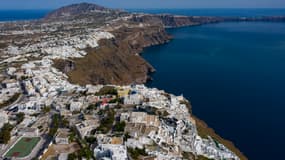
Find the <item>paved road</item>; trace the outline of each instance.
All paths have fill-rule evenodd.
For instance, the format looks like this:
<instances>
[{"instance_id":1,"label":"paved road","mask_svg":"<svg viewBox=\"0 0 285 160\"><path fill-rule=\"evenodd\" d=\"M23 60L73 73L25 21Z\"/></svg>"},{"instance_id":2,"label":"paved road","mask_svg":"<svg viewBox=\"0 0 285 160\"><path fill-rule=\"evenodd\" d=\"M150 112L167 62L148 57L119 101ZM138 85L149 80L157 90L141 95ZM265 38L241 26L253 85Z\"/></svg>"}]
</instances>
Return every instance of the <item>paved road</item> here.
<instances>
[{"instance_id":1,"label":"paved road","mask_svg":"<svg viewBox=\"0 0 285 160\"><path fill-rule=\"evenodd\" d=\"M54 139L48 136L43 136L42 139L43 141L41 145L38 150L37 150L35 155L33 156L36 157L36 158L41 156L43 154L44 150L48 148L49 145L53 140Z\"/></svg>"},{"instance_id":2,"label":"paved road","mask_svg":"<svg viewBox=\"0 0 285 160\"><path fill-rule=\"evenodd\" d=\"M2 108L5 110L6 110L18 103L22 101L22 100L26 97L22 95L24 94L20 94L20 95L16 101L15 101L11 104L5 107Z\"/></svg>"}]
</instances>

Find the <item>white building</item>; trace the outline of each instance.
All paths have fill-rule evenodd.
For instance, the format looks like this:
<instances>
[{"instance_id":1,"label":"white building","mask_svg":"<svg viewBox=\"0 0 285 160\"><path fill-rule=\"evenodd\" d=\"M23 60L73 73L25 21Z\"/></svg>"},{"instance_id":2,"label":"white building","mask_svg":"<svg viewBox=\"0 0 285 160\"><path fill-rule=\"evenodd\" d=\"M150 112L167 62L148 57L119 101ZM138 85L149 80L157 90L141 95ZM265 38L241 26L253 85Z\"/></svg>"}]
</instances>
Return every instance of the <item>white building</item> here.
<instances>
[{"instance_id":1,"label":"white building","mask_svg":"<svg viewBox=\"0 0 285 160\"><path fill-rule=\"evenodd\" d=\"M38 104L38 102L34 101L28 101L27 103L21 104L18 105L18 112L21 112L27 114L32 114L40 112L44 106L43 104Z\"/></svg>"},{"instance_id":2,"label":"white building","mask_svg":"<svg viewBox=\"0 0 285 160\"><path fill-rule=\"evenodd\" d=\"M130 117L130 121L128 122L132 123L145 124L147 126L152 126L157 127L161 124L160 123L158 116L154 115L150 115L144 112L131 112Z\"/></svg>"},{"instance_id":3,"label":"white building","mask_svg":"<svg viewBox=\"0 0 285 160\"><path fill-rule=\"evenodd\" d=\"M92 120L86 120L79 123L75 125L77 130L79 133L81 137L82 138L83 138L91 134L92 130L96 129L100 124L100 123L99 119L94 119Z\"/></svg>"},{"instance_id":4,"label":"white building","mask_svg":"<svg viewBox=\"0 0 285 160\"><path fill-rule=\"evenodd\" d=\"M141 141L135 139L130 138L126 140L128 141L124 142L127 144L125 145L131 148L136 148L143 149L143 144L139 142Z\"/></svg>"},{"instance_id":5,"label":"white building","mask_svg":"<svg viewBox=\"0 0 285 160\"><path fill-rule=\"evenodd\" d=\"M3 81L2 80L2 85L7 88L19 88L19 82L17 80L11 79L7 79Z\"/></svg>"},{"instance_id":6,"label":"white building","mask_svg":"<svg viewBox=\"0 0 285 160\"><path fill-rule=\"evenodd\" d=\"M130 114L126 112L127 113L121 113L120 118L121 123L123 121L128 121L128 120L130 116Z\"/></svg>"},{"instance_id":7,"label":"white building","mask_svg":"<svg viewBox=\"0 0 285 160\"><path fill-rule=\"evenodd\" d=\"M71 102L70 105L70 111L80 111L83 105L81 102Z\"/></svg>"},{"instance_id":8,"label":"white building","mask_svg":"<svg viewBox=\"0 0 285 160\"><path fill-rule=\"evenodd\" d=\"M60 144L64 145L69 144L69 134L68 130L64 129L59 129L57 135L55 139L56 144Z\"/></svg>"},{"instance_id":9,"label":"white building","mask_svg":"<svg viewBox=\"0 0 285 160\"><path fill-rule=\"evenodd\" d=\"M143 99L141 95L137 94L132 94L134 95L129 95L125 97L124 98L124 104L129 105L141 104Z\"/></svg>"},{"instance_id":10,"label":"white building","mask_svg":"<svg viewBox=\"0 0 285 160\"><path fill-rule=\"evenodd\" d=\"M7 74L11 76L15 73L17 69L14 67L9 67L9 69L8 67L6 71L7 73Z\"/></svg>"},{"instance_id":11,"label":"white building","mask_svg":"<svg viewBox=\"0 0 285 160\"><path fill-rule=\"evenodd\" d=\"M100 91L100 89L104 86L102 85L95 85L97 86L91 85L86 85L87 90L87 94L94 94Z\"/></svg>"},{"instance_id":12,"label":"white building","mask_svg":"<svg viewBox=\"0 0 285 160\"><path fill-rule=\"evenodd\" d=\"M24 81L25 90L29 96L35 95L36 93L35 89L31 82L29 81Z\"/></svg>"},{"instance_id":13,"label":"white building","mask_svg":"<svg viewBox=\"0 0 285 160\"><path fill-rule=\"evenodd\" d=\"M24 128L27 127L32 124L36 122L37 120L37 118L33 116L28 116L27 113L24 117L24 120L18 125L20 128Z\"/></svg>"},{"instance_id":14,"label":"white building","mask_svg":"<svg viewBox=\"0 0 285 160\"><path fill-rule=\"evenodd\" d=\"M127 160L128 158L127 153L127 149L125 145L109 144L101 144L95 148L94 151L94 157L95 155L96 159L101 159L106 158L113 160Z\"/></svg>"},{"instance_id":15,"label":"white building","mask_svg":"<svg viewBox=\"0 0 285 160\"><path fill-rule=\"evenodd\" d=\"M60 155L59 153L58 160L68 160L68 153L61 153Z\"/></svg>"},{"instance_id":16,"label":"white building","mask_svg":"<svg viewBox=\"0 0 285 160\"><path fill-rule=\"evenodd\" d=\"M5 123L8 123L8 116L6 112L2 111L1 113L0 111L0 128L2 128Z\"/></svg>"},{"instance_id":17,"label":"white building","mask_svg":"<svg viewBox=\"0 0 285 160\"><path fill-rule=\"evenodd\" d=\"M27 128L22 128L18 129L18 135L22 136L26 136L35 137L39 136L39 132L38 128L34 128L26 127Z\"/></svg>"},{"instance_id":18,"label":"white building","mask_svg":"<svg viewBox=\"0 0 285 160\"><path fill-rule=\"evenodd\" d=\"M0 103L4 103L5 102L18 93L20 93L20 88L7 88L9 89L0 88Z\"/></svg>"}]
</instances>

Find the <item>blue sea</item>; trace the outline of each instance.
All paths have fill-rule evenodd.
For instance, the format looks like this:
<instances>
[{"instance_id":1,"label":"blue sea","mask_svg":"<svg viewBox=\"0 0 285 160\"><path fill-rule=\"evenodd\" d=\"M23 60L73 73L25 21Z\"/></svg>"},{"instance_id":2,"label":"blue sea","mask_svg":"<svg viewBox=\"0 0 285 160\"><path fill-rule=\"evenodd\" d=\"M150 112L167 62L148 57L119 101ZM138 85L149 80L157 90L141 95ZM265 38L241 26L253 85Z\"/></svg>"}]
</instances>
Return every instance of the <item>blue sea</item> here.
<instances>
[{"instance_id":1,"label":"blue sea","mask_svg":"<svg viewBox=\"0 0 285 160\"><path fill-rule=\"evenodd\" d=\"M127 11L138 13L144 13L159 14L163 13L168 14L176 14L190 16L214 16L231 17L236 16L245 17L249 17L256 16L254 17L267 16L276 16L285 15L285 8L283 9L272 9L268 8L260 9L262 8L254 9L233 9L235 8L227 9L214 9L216 8L210 9L198 9L194 8L196 9L127 9Z\"/></svg>"},{"instance_id":2,"label":"blue sea","mask_svg":"<svg viewBox=\"0 0 285 160\"><path fill-rule=\"evenodd\" d=\"M45 16L50 10L0 10L0 21L7 21L24 20L32 20L41 18Z\"/></svg>"},{"instance_id":3,"label":"blue sea","mask_svg":"<svg viewBox=\"0 0 285 160\"><path fill-rule=\"evenodd\" d=\"M220 135L225 138L230 140L251 160L267 160L284 159L285 131L285 37L285 23L259 22L233 22L231 23L222 23L174 29L169 29L168 32L175 37L170 43L145 49L143 56L149 62L156 68L157 72L153 74L153 81L147 85L151 87L157 87L178 95L182 94L190 100L193 106L193 113L203 120ZM150 10L144 12L155 13L172 13L188 15L202 15L225 16L231 15L236 16L285 15L285 10L265 10L263 13L262 10L250 10L240 13L237 11L223 10L205 10L204 15L202 10L191 11L183 10L162 10L158 11Z\"/></svg>"},{"instance_id":4,"label":"blue sea","mask_svg":"<svg viewBox=\"0 0 285 160\"><path fill-rule=\"evenodd\" d=\"M193 113L203 120L219 134L223 137L232 141L249 159L260 160L282 159L285 141L284 137L285 133L285 45L285 23L255 23L223 23L167 30L174 36L174 40L168 44L149 48L144 51L143 56L149 62L156 68L157 72L152 75L154 80L147 85L159 88L178 95L182 94L190 100L193 106Z\"/></svg>"},{"instance_id":5,"label":"blue sea","mask_svg":"<svg viewBox=\"0 0 285 160\"><path fill-rule=\"evenodd\" d=\"M152 75L154 80L146 85L153 87L157 87L176 94L182 94L192 102L194 114L206 122L219 134L223 137L232 141L249 159L258 160L284 159L283 156L285 141L285 56L285 23L257 22L234 22L230 23L209 24L200 26L171 29L167 31L175 37L170 43L145 49L143 55L158 71ZM162 13L202 16L268 16L285 15L285 9L190 9L171 10L153 9L149 10L141 9L132 9L131 12ZM21 20L36 19L44 16L48 11L44 10L38 11L0 11L0 21Z\"/></svg>"}]
</instances>

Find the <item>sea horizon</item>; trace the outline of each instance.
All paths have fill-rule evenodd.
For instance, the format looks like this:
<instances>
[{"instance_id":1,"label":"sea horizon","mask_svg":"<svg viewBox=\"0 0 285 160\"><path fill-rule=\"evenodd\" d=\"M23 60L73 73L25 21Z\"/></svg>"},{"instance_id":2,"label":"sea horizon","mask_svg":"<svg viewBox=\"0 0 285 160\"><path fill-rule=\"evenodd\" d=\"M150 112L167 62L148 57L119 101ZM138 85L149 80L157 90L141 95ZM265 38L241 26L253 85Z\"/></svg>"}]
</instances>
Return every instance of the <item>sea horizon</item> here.
<instances>
[{"instance_id":1,"label":"sea horizon","mask_svg":"<svg viewBox=\"0 0 285 160\"><path fill-rule=\"evenodd\" d=\"M156 14L176 14L188 16L215 16L228 17L232 16L234 17L238 16L242 17L246 17L269 16L280 16L285 15L285 8L171 8L173 9L167 8L124 8L123 10L130 12L136 12ZM0 22L23 20L36 20L44 17L45 15L54 10L55 9L0 9Z\"/></svg>"}]
</instances>

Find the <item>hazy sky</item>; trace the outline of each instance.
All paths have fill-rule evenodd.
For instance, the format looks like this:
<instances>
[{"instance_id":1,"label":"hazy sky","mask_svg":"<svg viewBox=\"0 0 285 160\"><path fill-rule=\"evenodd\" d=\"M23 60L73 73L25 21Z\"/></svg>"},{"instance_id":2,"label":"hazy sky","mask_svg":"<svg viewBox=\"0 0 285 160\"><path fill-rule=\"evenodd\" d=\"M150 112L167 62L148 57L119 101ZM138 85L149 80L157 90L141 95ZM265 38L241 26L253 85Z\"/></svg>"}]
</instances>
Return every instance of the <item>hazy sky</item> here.
<instances>
[{"instance_id":1,"label":"hazy sky","mask_svg":"<svg viewBox=\"0 0 285 160\"><path fill-rule=\"evenodd\" d=\"M105 6L115 8L285 8L285 0L0 0L0 9L41 9L45 8L48 9L52 9L60 7L64 5L75 3L84 2L91 2L99 4Z\"/></svg>"}]
</instances>

